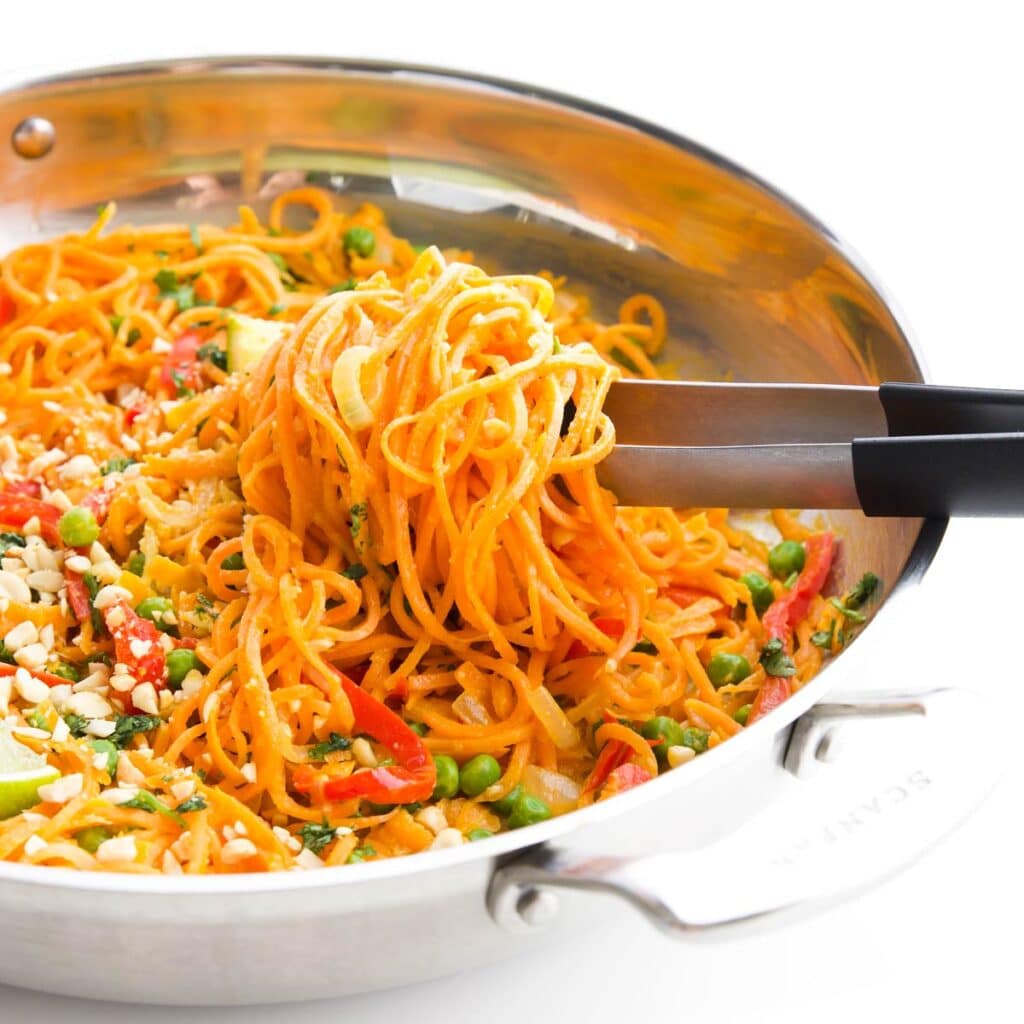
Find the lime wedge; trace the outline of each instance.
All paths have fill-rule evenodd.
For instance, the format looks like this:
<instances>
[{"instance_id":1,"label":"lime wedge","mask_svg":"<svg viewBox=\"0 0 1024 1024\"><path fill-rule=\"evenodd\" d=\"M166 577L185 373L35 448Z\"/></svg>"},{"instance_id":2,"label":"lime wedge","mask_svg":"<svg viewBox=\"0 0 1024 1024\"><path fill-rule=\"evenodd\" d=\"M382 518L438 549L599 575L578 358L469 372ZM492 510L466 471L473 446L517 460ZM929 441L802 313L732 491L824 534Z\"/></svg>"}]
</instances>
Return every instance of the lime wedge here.
<instances>
[{"instance_id":1,"label":"lime wedge","mask_svg":"<svg viewBox=\"0 0 1024 1024\"><path fill-rule=\"evenodd\" d=\"M0 722L0 820L11 817L39 802L38 788L58 778L61 774L59 770L49 765L43 755L37 754L21 743L14 737L6 723Z\"/></svg>"}]
</instances>

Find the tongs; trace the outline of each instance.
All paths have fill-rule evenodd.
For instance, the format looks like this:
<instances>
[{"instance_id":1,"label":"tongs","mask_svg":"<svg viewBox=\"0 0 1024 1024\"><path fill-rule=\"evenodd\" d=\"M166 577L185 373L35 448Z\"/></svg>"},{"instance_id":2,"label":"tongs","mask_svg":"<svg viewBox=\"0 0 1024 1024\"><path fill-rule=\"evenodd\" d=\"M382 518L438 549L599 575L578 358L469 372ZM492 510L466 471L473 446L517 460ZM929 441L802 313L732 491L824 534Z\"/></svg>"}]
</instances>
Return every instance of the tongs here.
<instances>
[{"instance_id":1,"label":"tongs","mask_svg":"<svg viewBox=\"0 0 1024 1024\"><path fill-rule=\"evenodd\" d=\"M613 491L623 506L861 509L869 516L1014 516L1024 514L1024 392L898 383L867 386L626 381L614 383L604 406L616 428L616 447L599 469L601 483Z\"/></svg>"}]
</instances>

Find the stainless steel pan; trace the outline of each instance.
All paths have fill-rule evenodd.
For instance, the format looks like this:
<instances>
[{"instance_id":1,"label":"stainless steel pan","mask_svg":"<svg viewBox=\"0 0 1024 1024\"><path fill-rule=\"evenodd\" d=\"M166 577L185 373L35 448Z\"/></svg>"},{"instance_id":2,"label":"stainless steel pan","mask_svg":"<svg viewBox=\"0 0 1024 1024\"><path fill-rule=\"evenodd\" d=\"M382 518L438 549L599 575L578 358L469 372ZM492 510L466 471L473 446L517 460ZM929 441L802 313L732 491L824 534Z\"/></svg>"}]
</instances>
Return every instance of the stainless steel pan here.
<instances>
[{"instance_id":1,"label":"stainless steel pan","mask_svg":"<svg viewBox=\"0 0 1024 1024\"><path fill-rule=\"evenodd\" d=\"M410 237L469 247L489 266L565 272L605 316L632 291L645 290L668 300L674 371L686 377L854 383L921 379L920 363L888 304L832 236L804 211L741 169L667 131L596 106L526 87L430 69L327 60L224 59L119 67L34 82L0 94L0 185L0 247L83 227L98 204L114 197L128 220L227 220L240 199L259 205L305 178L337 191L343 203L371 197ZM193 879L104 875L0 863L0 981L68 994L167 1003L239 1003L319 997L405 983L504 956L559 930L539 927L556 909L551 892L571 888L619 892L677 934L716 931L682 916L686 895L667 861L636 860L660 851L693 850L730 831L818 758L835 723L853 718L915 714L929 707L929 696L839 706L820 703L845 678L847 687L882 655L885 632L897 633L927 601L919 580L938 549L945 523L865 518L846 512L831 517L844 538L840 586L870 567L887 581L885 604L863 638L781 709L692 764L594 808L482 843L392 861L311 872ZM560 917L576 926L587 907Z\"/></svg>"}]
</instances>

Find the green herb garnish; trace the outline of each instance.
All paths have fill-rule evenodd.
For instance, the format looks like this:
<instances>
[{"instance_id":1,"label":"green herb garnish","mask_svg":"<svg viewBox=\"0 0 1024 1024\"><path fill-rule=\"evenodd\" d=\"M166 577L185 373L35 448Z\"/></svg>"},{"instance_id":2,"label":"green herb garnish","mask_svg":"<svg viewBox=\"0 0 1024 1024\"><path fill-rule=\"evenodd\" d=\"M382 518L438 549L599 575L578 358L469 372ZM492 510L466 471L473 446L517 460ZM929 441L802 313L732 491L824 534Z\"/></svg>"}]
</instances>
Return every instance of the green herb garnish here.
<instances>
[{"instance_id":1,"label":"green herb garnish","mask_svg":"<svg viewBox=\"0 0 1024 1024\"><path fill-rule=\"evenodd\" d=\"M308 753L308 759L316 761L324 761L330 752L348 750L351 746L352 740L335 732L330 732L328 740L320 742L310 747Z\"/></svg>"},{"instance_id":2,"label":"green herb garnish","mask_svg":"<svg viewBox=\"0 0 1024 1024\"><path fill-rule=\"evenodd\" d=\"M776 638L769 641L763 646L760 657L760 661L769 675L780 677L787 677L795 675L796 669L792 660L786 653L781 639Z\"/></svg>"},{"instance_id":3,"label":"green herb garnish","mask_svg":"<svg viewBox=\"0 0 1024 1024\"><path fill-rule=\"evenodd\" d=\"M329 825L325 820L322 824L306 823L299 829L299 835L305 848L318 855L336 838L337 830Z\"/></svg>"},{"instance_id":4,"label":"green herb garnish","mask_svg":"<svg viewBox=\"0 0 1024 1024\"><path fill-rule=\"evenodd\" d=\"M136 464L136 460L125 456L112 458L104 462L100 468L100 473L105 476L115 472L122 472L130 466Z\"/></svg>"},{"instance_id":5,"label":"green herb garnish","mask_svg":"<svg viewBox=\"0 0 1024 1024\"><path fill-rule=\"evenodd\" d=\"M180 814L190 813L206 809L209 805L201 793L195 793L185 800L175 808L176 812Z\"/></svg>"},{"instance_id":6,"label":"green herb garnish","mask_svg":"<svg viewBox=\"0 0 1024 1024\"><path fill-rule=\"evenodd\" d=\"M159 716L151 715L124 715L117 718L114 731L108 739L121 749L136 734L148 732L162 724L162 720Z\"/></svg>"}]
</instances>

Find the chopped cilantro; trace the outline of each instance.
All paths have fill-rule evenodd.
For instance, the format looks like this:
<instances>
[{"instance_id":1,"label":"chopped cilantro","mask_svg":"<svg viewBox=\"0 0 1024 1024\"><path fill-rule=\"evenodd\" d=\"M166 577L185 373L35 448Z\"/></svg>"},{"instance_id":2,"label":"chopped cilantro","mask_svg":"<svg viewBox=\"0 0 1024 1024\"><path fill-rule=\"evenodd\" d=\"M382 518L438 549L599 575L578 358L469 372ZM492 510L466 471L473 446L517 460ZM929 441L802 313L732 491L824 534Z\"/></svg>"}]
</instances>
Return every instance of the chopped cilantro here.
<instances>
[{"instance_id":1,"label":"chopped cilantro","mask_svg":"<svg viewBox=\"0 0 1024 1024\"><path fill-rule=\"evenodd\" d=\"M321 824L307 823L300 828L299 835L305 848L318 855L336 838L337 830L329 825L326 821Z\"/></svg>"},{"instance_id":2,"label":"chopped cilantro","mask_svg":"<svg viewBox=\"0 0 1024 1024\"><path fill-rule=\"evenodd\" d=\"M197 254L201 254L203 251L203 246L198 226L193 224L189 228L190 239L194 248L196 249Z\"/></svg>"},{"instance_id":3,"label":"chopped cilantro","mask_svg":"<svg viewBox=\"0 0 1024 1024\"><path fill-rule=\"evenodd\" d=\"M196 598L196 603L194 613L200 616L207 616L214 619L217 619L217 612L213 610L214 608L212 600L206 594L199 594Z\"/></svg>"},{"instance_id":4,"label":"chopped cilantro","mask_svg":"<svg viewBox=\"0 0 1024 1024\"><path fill-rule=\"evenodd\" d=\"M120 315L113 315L108 318L111 329L115 334L119 331L120 327L124 320L124 316Z\"/></svg>"},{"instance_id":5,"label":"chopped cilantro","mask_svg":"<svg viewBox=\"0 0 1024 1024\"><path fill-rule=\"evenodd\" d=\"M342 575L346 578L352 580L357 580L361 579L367 575L367 568L362 564L357 562L350 565L342 571Z\"/></svg>"},{"instance_id":6,"label":"chopped cilantro","mask_svg":"<svg viewBox=\"0 0 1024 1024\"><path fill-rule=\"evenodd\" d=\"M209 342L199 347L197 354L198 358L211 363L215 366L223 371L227 372L227 352L214 342Z\"/></svg>"},{"instance_id":7,"label":"chopped cilantro","mask_svg":"<svg viewBox=\"0 0 1024 1024\"><path fill-rule=\"evenodd\" d=\"M25 538L19 534L8 532L0 532L0 557L3 557L11 547L25 547L26 543Z\"/></svg>"},{"instance_id":8,"label":"chopped cilantro","mask_svg":"<svg viewBox=\"0 0 1024 1024\"><path fill-rule=\"evenodd\" d=\"M125 456L111 458L104 462L100 468L100 473L105 476L115 472L122 472L130 466L136 464L136 460Z\"/></svg>"},{"instance_id":9,"label":"chopped cilantro","mask_svg":"<svg viewBox=\"0 0 1024 1024\"><path fill-rule=\"evenodd\" d=\"M350 748L352 740L335 732L331 732L328 739L309 747L308 758L315 761L324 761L328 754L335 751L342 751Z\"/></svg>"},{"instance_id":10,"label":"chopped cilantro","mask_svg":"<svg viewBox=\"0 0 1024 1024\"><path fill-rule=\"evenodd\" d=\"M553 339L553 354L558 354L562 352L563 347L561 343L557 337Z\"/></svg>"},{"instance_id":11,"label":"chopped cilantro","mask_svg":"<svg viewBox=\"0 0 1024 1024\"><path fill-rule=\"evenodd\" d=\"M367 516L367 502L361 502L350 507L350 531L354 540L358 540Z\"/></svg>"},{"instance_id":12,"label":"chopped cilantro","mask_svg":"<svg viewBox=\"0 0 1024 1024\"><path fill-rule=\"evenodd\" d=\"M813 645L825 650L832 650L836 623L834 619L830 624L829 630L816 631L811 635L810 640Z\"/></svg>"},{"instance_id":13,"label":"chopped cilantro","mask_svg":"<svg viewBox=\"0 0 1024 1024\"><path fill-rule=\"evenodd\" d=\"M0 643L0 663L11 665L16 664L13 654L1 641Z\"/></svg>"},{"instance_id":14,"label":"chopped cilantro","mask_svg":"<svg viewBox=\"0 0 1024 1024\"><path fill-rule=\"evenodd\" d=\"M193 284L186 282L181 282L178 277L172 270L165 268L157 272L153 279L159 290L159 298L164 299L173 299L177 304L179 311L185 311L203 303L197 302Z\"/></svg>"},{"instance_id":15,"label":"chopped cilantro","mask_svg":"<svg viewBox=\"0 0 1024 1024\"><path fill-rule=\"evenodd\" d=\"M171 377L175 387L176 393L176 397L183 398L188 398L194 396L195 390L187 385L185 375L177 368L171 370Z\"/></svg>"},{"instance_id":16,"label":"chopped cilantro","mask_svg":"<svg viewBox=\"0 0 1024 1024\"><path fill-rule=\"evenodd\" d=\"M276 303L268 308L267 313L268 317L274 317L281 313L285 309L284 304Z\"/></svg>"},{"instance_id":17,"label":"chopped cilantro","mask_svg":"<svg viewBox=\"0 0 1024 1024\"><path fill-rule=\"evenodd\" d=\"M123 748L130 739L137 734L148 732L156 728L163 722L159 716L151 715L124 715L117 718L114 731L109 738L116 746Z\"/></svg>"},{"instance_id":18,"label":"chopped cilantro","mask_svg":"<svg viewBox=\"0 0 1024 1024\"><path fill-rule=\"evenodd\" d=\"M200 793L195 793L176 807L176 812L180 814L184 814L198 811L206 809L208 805L204 797Z\"/></svg>"},{"instance_id":19,"label":"chopped cilantro","mask_svg":"<svg viewBox=\"0 0 1024 1024\"><path fill-rule=\"evenodd\" d=\"M866 572L846 597L845 604L847 608L858 609L874 596L881 582L878 576L871 572Z\"/></svg>"},{"instance_id":20,"label":"chopped cilantro","mask_svg":"<svg viewBox=\"0 0 1024 1024\"><path fill-rule=\"evenodd\" d=\"M640 653L652 655L657 654L658 650L655 644L647 638L643 638L631 649L635 653Z\"/></svg>"},{"instance_id":21,"label":"chopped cilantro","mask_svg":"<svg viewBox=\"0 0 1024 1024\"><path fill-rule=\"evenodd\" d=\"M158 814L183 826L184 822L179 814L150 792L142 790L138 792L136 796L120 805L122 807L132 808Z\"/></svg>"},{"instance_id":22,"label":"chopped cilantro","mask_svg":"<svg viewBox=\"0 0 1024 1024\"><path fill-rule=\"evenodd\" d=\"M137 343L141 337L141 329L134 327L129 330L126 339L126 346L130 347Z\"/></svg>"},{"instance_id":23,"label":"chopped cilantro","mask_svg":"<svg viewBox=\"0 0 1024 1024\"><path fill-rule=\"evenodd\" d=\"M833 597L829 599L829 603L841 613L846 618L850 621L857 624L866 622L866 616L862 613L850 607L838 598Z\"/></svg>"},{"instance_id":24,"label":"chopped cilantro","mask_svg":"<svg viewBox=\"0 0 1024 1024\"><path fill-rule=\"evenodd\" d=\"M796 669L792 660L785 652L784 645L780 639L776 638L769 641L763 646L760 657L760 661L769 675L779 677L787 677L795 675Z\"/></svg>"},{"instance_id":25,"label":"chopped cilantro","mask_svg":"<svg viewBox=\"0 0 1024 1024\"><path fill-rule=\"evenodd\" d=\"M225 558L221 565L222 570L227 571L239 571L245 569L245 564L244 557L241 552L235 552Z\"/></svg>"},{"instance_id":26,"label":"chopped cilantro","mask_svg":"<svg viewBox=\"0 0 1024 1024\"><path fill-rule=\"evenodd\" d=\"M783 584L786 589L792 589L793 586L797 581L800 575L798 571L793 571L786 579Z\"/></svg>"},{"instance_id":27,"label":"chopped cilantro","mask_svg":"<svg viewBox=\"0 0 1024 1024\"><path fill-rule=\"evenodd\" d=\"M355 279L349 278L348 280L332 285L328 290L328 294L332 294L354 290L357 283Z\"/></svg>"}]
</instances>

